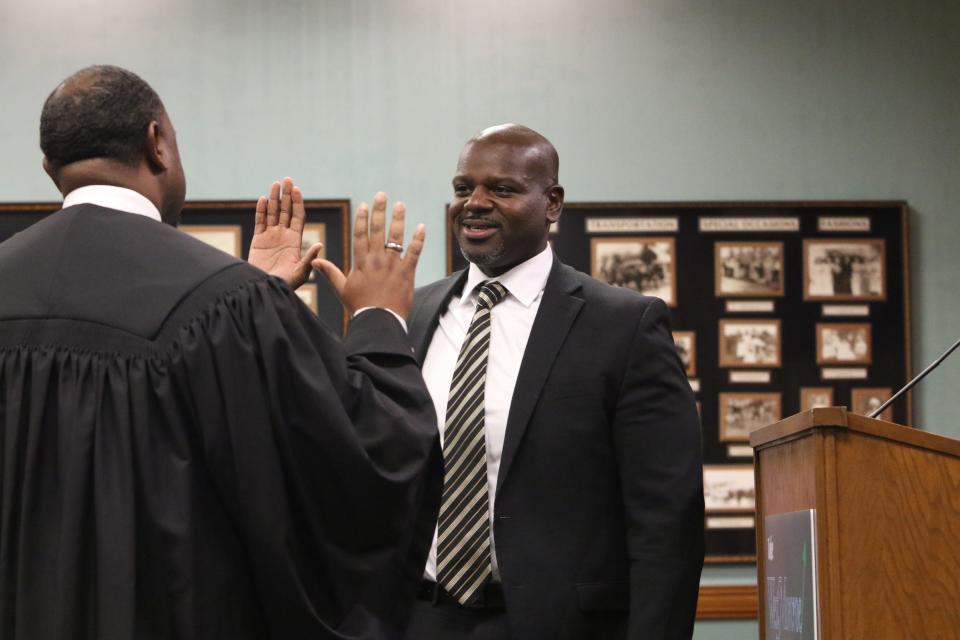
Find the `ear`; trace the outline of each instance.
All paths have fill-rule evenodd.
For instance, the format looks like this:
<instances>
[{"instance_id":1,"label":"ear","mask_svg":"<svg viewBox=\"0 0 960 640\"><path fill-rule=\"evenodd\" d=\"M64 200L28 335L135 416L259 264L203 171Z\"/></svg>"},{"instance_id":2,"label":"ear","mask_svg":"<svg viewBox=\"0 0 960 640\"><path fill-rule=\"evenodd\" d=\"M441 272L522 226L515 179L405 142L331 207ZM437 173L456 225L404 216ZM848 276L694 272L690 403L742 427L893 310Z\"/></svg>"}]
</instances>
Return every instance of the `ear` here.
<instances>
[{"instance_id":1,"label":"ear","mask_svg":"<svg viewBox=\"0 0 960 640\"><path fill-rule=\"evenodd\" d=\"M547 219L552 223L557 222L561 216L564 199L564 188L560 185L554 185L547 190L548 203L547 208Z\"/></svg>"},{"instance_id":2,"label":"ear","mask_svg":"<svg viewBox=\"0 0 960 640\"><path fill-rule=\"evenodd\" d=\"M167 170L169 162L168 153L165 144L165 137L159 121L151 121L148 126L145 144L145 158L153 173L161 173Z\"/></svg>"}]
</instances>

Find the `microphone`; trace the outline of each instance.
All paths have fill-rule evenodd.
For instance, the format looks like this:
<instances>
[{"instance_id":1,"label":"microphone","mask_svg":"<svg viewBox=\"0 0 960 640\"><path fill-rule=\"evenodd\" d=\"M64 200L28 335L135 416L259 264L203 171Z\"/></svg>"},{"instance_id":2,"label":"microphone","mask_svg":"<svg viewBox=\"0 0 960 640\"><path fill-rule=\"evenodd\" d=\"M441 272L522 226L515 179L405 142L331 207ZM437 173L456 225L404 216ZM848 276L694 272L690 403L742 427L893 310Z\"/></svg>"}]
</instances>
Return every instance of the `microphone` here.
<instances>
[{"instance_id":1,"label":"microphone","mask_svg":"<svg viewBox=\"0 0 960 640\"><path fill-rule=\"evenodd\" d=\"M909 382L895 394L868 415L869 418L874 418L879 415L892 403L903 394L909 390L944 361L960 344L960 339L951 346L951 347L913 379Z\"/></svg>"}]
</instances>

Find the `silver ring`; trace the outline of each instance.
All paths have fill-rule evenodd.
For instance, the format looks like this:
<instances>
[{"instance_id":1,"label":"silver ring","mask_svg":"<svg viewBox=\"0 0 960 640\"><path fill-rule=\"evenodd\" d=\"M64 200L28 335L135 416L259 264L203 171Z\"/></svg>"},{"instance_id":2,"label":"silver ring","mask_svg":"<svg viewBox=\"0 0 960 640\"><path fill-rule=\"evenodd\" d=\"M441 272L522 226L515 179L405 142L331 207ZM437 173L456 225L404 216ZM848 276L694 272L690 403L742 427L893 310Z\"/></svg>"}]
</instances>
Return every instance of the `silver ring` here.
<instances>
[{"instance_id":1,"label":"silver ring","mask_svg":"<svg viewBox=\"0 0 960 640\"><path fill-rule=\"evenodd\" d=\"M402 253L403 251L403 245L399 243L387 241L384 245L385 249L393 250Z\"/></svg>"}]
</instances>

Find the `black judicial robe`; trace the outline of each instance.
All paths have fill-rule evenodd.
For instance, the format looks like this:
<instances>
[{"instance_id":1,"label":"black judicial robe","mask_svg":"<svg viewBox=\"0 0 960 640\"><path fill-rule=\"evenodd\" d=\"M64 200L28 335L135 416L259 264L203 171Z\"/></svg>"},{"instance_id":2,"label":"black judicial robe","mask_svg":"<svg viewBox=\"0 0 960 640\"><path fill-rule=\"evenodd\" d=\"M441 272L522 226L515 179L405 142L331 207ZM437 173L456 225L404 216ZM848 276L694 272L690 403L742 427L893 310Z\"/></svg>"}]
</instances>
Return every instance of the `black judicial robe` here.
<instances>
[{"instance_id":1,"label":"black judicial robe","mask_svg":"<svg viewBox=\"0 0 960 640\"><path fill-rule=\"evenodd\" d=\"M141 216L81 204L56 213L0 245L0 639L389 638L399 636L426 558L439 501L439 452L433 407L402 327L384 310L370 310L355 318L343 340L322 325L284 284L165 225Z\"/></svg>"}]
</instances>

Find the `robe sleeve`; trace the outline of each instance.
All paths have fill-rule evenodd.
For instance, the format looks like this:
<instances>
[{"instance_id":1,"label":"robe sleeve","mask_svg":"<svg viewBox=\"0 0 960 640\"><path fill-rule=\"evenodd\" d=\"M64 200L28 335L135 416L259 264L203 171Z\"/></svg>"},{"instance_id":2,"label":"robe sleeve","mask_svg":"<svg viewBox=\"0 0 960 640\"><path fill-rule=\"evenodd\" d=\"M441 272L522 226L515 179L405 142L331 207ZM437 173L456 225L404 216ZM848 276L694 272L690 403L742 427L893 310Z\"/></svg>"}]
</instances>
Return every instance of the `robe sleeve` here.
<instances>
[{"instance_id":1,"label":"robe sleeve","mask_svg":"<svg viewBox=\"0 0 960 640\"><path fill-rule=\"evenodd\" d=\"M425 560L439 503L440 453L434 409L403 327L390 313L376 308L357 315L343 340L322 324L280 281L262 277L236 287L182 327L171 351L171 367L177 369L197 432L207 472L243 543L268 624L281 638L324 637L323 630L336 630L340 637L394 637L400 634Z\"/></svg>"}]
</instances>

